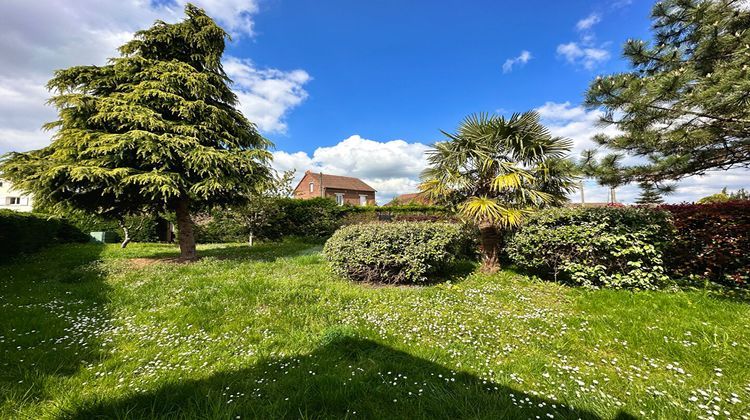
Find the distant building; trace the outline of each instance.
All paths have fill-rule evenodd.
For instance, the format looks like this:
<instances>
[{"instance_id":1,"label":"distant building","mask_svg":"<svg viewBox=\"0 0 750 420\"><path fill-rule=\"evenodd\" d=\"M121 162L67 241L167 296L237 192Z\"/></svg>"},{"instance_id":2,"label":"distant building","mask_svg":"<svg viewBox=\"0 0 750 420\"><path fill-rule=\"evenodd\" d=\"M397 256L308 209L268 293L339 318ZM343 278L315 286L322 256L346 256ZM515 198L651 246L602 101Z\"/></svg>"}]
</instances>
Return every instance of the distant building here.
<instances>
[{"instance_id":1,"label":"distant building","mask_svg":"<svg viewBox=\"0 0 750 420\"><path fill-rule=\"evenodd\" d=\"M8 209L25 212L31 212L33 208L33 197L12 189L12 184L8 181L0 179L0 209Z\"/></svg>"},{"instance_id":2,"label":"distant building","mask_svg":"<svg viewBox=\"0 0 750 420\"><path fill-rule=\"evenodd\" d=\"M423 193L409 193L396 196L393 200L386 204L387 206L396 205L414 204L425 205L430 205L435 204Z\"/></svg>"},{"instance_id":3,"label":"distant building","mask_svg":"<svg viewBox=\"0 0 750 420\"><path fill-rule=\"evenodd\" d=\"M294 190L293 197L301 199L309 199L317 197L321 197L334 199L340 205L348 204L353 205L375 205L375 190L360 179L353 177L315 173L308 170Z\"/></svg>"}]
</instances>

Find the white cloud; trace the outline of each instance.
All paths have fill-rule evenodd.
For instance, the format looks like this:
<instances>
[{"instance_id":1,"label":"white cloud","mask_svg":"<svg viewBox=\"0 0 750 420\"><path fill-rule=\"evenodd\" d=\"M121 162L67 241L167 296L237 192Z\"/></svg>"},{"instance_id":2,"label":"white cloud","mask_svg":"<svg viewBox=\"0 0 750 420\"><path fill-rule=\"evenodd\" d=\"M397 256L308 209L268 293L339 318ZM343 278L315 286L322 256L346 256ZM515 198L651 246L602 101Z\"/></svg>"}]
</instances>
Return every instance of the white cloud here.
<instances>
[{"instance_id":1,"label":"white cloud","mask_svg":"<svg viewBox=\"0 0 750 420\"><path fill-rule=\"evenodd\" d=\"M588 30L601 21L601 15L596 13L592 13L585 18L578 21L576 25L576 29L580 31Z\"/></svg>"},{"instance_id":2,"label":"white cloud","mask_svg":"<svg viewBox=\"0 0 750 420\"><path fill-rule=\"evenodd\" d=\"M565 58L566 62L576 65L580 65L589 70L594 69L597 65L606 61L610 58L610 53L605 49L598 47L587 47L584 45L577 42L569 42L571 43L557 45L557 54Z\"/></svg>"},{"instance_id":3,"label":"white cloud","mask_svg":"<svg viewBox=\"0 0 750 420\"><path fill-rule=\"evenodd\" d=\"M419 176L422 170L427 167L426 152L430 147L421 143L409 143L403 140L394 140L382 142L366 139L358 135L353 135L333 146L317 148L311 156L303 152L290 153L282 151L274 152L273 167L280 171L293 169L297 171L297 182L306 170L321 171L325 173L357 177L362 179L377 190L377 201L382 205L398 194L415 192L419 183Z\"/></svg>"},{"instance_id":4,"label":"white cloud","mask_svg":"<svg viewBox=\"0 0 750 420\"><path fill-rule=\"evenodd\" d=\"M602 21L602 15L598 13L592 13L580 20L576 24L576 29L578 33L579 39L571 42L559 44L556 50L558 57L562 57L568 63L591 70L610 59L610 53L607 48L608 43L601 44L597 44L596 39L596 35L593 30L594 26Z\"/></svg>"},{"instance_id":5,"label":"white cloud","mask_svg":"<svg viewBox=\"0 0 750 420\"><path fill-rule=\"evenodd\" d=\"M507 59L504 63L502 67L503 73L507 73L512 71L514 66L521 67L527 63L532 57L531 52L524 50L516 57Z\"/></svg>"},{"instance_id":6,"label":"white cloud","mask_svg":"<svg viewBox=\"0 0 750 420\"><path fill-rule=\"evenodd\" d=\"M0 102L0 154L13 150L22 151L45 146L50 134L39 132L41 125L55 118L55 111L44 104L49 96L44 86L55 70L76 65L100 65L106 63L106 58L118 55L116 48L129 40L136 30L147 28L157 19L173 23L183 18L183 7L189 0L176 0L158 3L148 0L49 0L41 2L31 2L24 0L4 0L0 5L3 23L0 27ZM242 111L263 130L270 132L283 132L286 128L284 118L288 111L304 100L307 95L302 86L311 78L302 70L285 71L257 68L248 61L228 58L229 66L245 75L234 87L242 103ZM253 16L258 13L258 0L194 0L194 4L203 8L237 39L253 35Z\"/></svg>"},{"instance_id":7,"label":"white cloud","mask_svg":"<svg viewBox=\"0 0 750 420\"><path fill-rule=\"evenodd\" d=\"M308 97L307 92L302 88L311 78L308 73L303 70L295 70L287 72L274 69L257 69L250 60L244 60L232 57L228 57L224 62L225 71L234 82L233 87L237 94L240 104L240 109L249 120L255 122L262 131L269 132L285 132L287 128L284 118L287 112L298 105Z\"/></svg>"},{"instance_id":8,"label":"white cloud","mask_svg":"<svg viewBox=\"0 0 750 420\"><path fill-rule=\"evenodd\" d=\"M574 144L572 154L574 158L578 158L582 150L598 148L598 144L593 141L593 137L597 134L604 134L610 136L616 135L620 132L614 125L608 125L604 126L599 122L603 112L599 110L588 110L579 105L573 105L569 102L559 103L547 102L536 109L543 122L554 136L570 138ZM666 202L678 203L695 201L702 197L718 192L725 186L730 190L742 188L750 189L750 170L744 169L736 169L728 171L715 171L702 176L695 176L684 179L676 184L677 190L674 194L664 197ZM586 202L607 202L608 189L597 185L595 181L589 179L584 186ZM626 203L633 203L640 193L638 185L632 184L617 189L617 200ZM625 164L636 164L641 159L634 157L629 157L624 160ZM570 196L572 201L580 202L580 193L576 192ZM600 156L606 153L606 149L600 149Z\"/></svg>"}]
</instances>

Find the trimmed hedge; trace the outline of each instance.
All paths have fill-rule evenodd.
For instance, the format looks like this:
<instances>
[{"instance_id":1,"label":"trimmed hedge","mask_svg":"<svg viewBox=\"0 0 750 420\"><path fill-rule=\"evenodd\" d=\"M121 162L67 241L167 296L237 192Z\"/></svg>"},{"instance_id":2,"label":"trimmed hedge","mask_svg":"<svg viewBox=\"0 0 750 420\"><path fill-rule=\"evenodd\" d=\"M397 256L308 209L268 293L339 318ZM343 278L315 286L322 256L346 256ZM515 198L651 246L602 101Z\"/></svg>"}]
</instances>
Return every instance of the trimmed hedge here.
<instances>
[{"instance_id":1,"label":"trimmed hedge","mask_svg":"<svg viewBox=\"0 0 750 420\"><path fill-rule=\"evenodd\" d=\"M671 271L676 275L682 276L697 275L719 283L746 286L750 283L750 200L739 200L720 203L665 205L659 207L671 213L676 232L676 239L669 247L667 263Z\"/></svg>"},{"instance_id":2,"label":"trimmed hedge","mask_svg":"<svg viewBox=\"0 0 750 420\"><path fill-rule=\"evenodd\" d=\"M64 219L57 217L40 214L18 212L10 210L0 210L0 260L4 261L15 255L32 252L52 244L77 242L82 243L90 241L90 237Z\"/></svg>"},{"instance_id":3,"label":"trimmed hedge","mask_svg":"<svg viewBox=\"0 0 750 420\"><path fill-rule=\"evenodd\" d=\"M468 239L461 225L449 223L396 222L392 223L373 223L357 224L344 227L334 233L324 246L324 254L331 264L335 272L350 279L358 281L389 283L420 283L428 281L431 275L439 274L464 253Z\"/></svg>"},{"instance_id":4,"label":"trimmed hedge","mask_svg":"<svg viewBox=\"0 0 750 420\"><path fill-rule=\"evenodd\" d=\"M557 208L544 210L531 217L528 221L510 240L506 250L511 260L520 267L548 279L567 282L588 287L637 288L652 288L667 278L663 260L663 252L673 238L673 232L667 212L645 208L628 208L606 207L602 208Z\"/></svg>"},{"instance_id":5,"label":"trimmed hedge","mask_svg":"<svg viewBox=\"0 0 750 420\"><path fill-rule=\"evenodd\" d=\"M268 200L270 219L264 226L257 229L253 234L256 239L277 240L286 236L296 236L323 239L329 238L340 227L352 224L365 223L385 220L396 221L450 221L450 213L442 207L417 205L391 206L380 207L370 206L338 206L334 200L326 198L316 198L304 200L289 198ZM250 232L243 222L242 208L235 209L215 209L205 216L205 221L197 220L195 235L198 243L237 242L246 241Z\"/></svg>"}]
</instances>

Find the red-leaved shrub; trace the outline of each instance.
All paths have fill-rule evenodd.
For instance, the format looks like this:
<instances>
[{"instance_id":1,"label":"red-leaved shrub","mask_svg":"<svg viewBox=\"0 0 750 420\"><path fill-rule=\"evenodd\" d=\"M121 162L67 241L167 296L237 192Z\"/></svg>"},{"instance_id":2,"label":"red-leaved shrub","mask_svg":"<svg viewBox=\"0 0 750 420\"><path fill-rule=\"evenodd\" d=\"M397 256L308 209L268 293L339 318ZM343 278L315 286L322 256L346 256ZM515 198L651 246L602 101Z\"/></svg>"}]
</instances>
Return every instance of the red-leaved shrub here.
<instances>
[{"instance_id":1,"label":"red-leaved shrub","mask_svg":"<svg viewBox=\"0 0 750 420\"><path fill-rule=\"evenodd\" d=\"M672 214L676 235L670 250L665 253L665 262L675 274L684 276L692 274L703 276L713 281L727 284L747 286L750 281L750 200L708 204L684 204L659 206Z\"/></svg>"}]
</instances>

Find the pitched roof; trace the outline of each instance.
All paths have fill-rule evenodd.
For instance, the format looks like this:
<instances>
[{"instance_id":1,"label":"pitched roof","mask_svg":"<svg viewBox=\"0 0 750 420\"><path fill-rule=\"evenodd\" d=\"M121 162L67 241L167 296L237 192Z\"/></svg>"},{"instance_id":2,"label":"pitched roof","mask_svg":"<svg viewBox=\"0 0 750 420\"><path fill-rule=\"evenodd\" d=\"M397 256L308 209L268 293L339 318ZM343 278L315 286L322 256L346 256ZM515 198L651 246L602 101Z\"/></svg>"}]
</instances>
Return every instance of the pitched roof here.
<instances>
[{"instance_id":1,"label":"pitched roof","mask_svg":"<svg viewBox=\"0 0 750 420\"><path fill-rule=\"evenodd\" d=\"M397 196L390 202L386 205L411 204L409 203L428 205L432 204L431 200L422 193L408 193L406 194L402 194Z\"/></svg>"},{"instance_id":2,"label":"pitched roof","mask_svg":"<svg viewBox=\"0 0 750 420\"><path fill-rule=\"evenodd\" d=\"M322 186L325 188L330 188L352 190L358 191L375 192L376 190L358 178L336 175L322 174ZM317 177L321 177L321 173L314 173L310 171L306 171L306 174L310 174Z\"/></svg>"}]
</instances>

